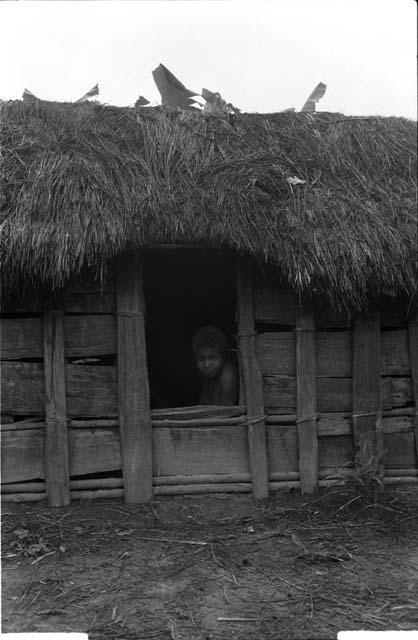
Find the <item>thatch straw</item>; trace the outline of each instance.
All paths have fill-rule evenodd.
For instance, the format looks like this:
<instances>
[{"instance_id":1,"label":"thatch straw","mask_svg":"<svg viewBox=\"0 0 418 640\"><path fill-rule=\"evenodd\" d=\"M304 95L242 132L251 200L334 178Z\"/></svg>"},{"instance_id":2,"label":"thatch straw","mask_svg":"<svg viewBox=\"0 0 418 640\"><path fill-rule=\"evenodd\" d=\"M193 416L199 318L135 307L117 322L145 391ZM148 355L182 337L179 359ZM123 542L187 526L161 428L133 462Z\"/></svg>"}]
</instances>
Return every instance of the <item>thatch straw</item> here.
<instances>
[{"instance_id":1,"label":"thatch straw","mask_svg":"<svg viewBox=\"0 0 418 640\"><path fill-rule=\"evenodd\" d=\"M4 282L11 287L23 278L30 287L42 282L56 289L89 264L99 268L121 251L157 243L184 243L229 248L276 266L281 277L295 290L320 291L342 304L361 304L365 299L387 293L412 295L415 281L414 266L417 227L415 203L416 123L399 118L346 118L337 114L242 114L231 120L165 108L146 109L138 113L131 109L91 105L2 103L2 135L3 161L1 218L3 231L2 254ZM287 179L296 177L306 182L293 185Z\"/></svg>"}]
</instances>

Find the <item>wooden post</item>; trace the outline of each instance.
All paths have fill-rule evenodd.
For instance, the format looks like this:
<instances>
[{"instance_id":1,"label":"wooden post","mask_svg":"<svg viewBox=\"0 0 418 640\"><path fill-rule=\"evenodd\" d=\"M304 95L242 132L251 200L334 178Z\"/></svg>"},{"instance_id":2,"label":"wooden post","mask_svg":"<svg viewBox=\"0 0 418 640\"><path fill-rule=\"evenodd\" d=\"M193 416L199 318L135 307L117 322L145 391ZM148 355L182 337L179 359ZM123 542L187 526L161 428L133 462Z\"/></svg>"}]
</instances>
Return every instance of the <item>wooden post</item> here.
<instances>
[{"instance_id":1,"label":"wooden post","mask_svg":"<svg viewBox=\"0 0 418 640\"><path fill-rule=\"evenodd\" d=\"M312 304L306 304L297 308L296 347L297 402L297 421L299 452L299 464L301 488L302 493L312 493L316 490L318 481L318 453L317 420L316 366L316 350L314 309Z\"/></svg>"},{"instance_id":2,"label":"wooden post","mask_svg":"<svg viewBox=\"0 0 418 640\"><path fill-rule=\"evenodd\" d=\"M150 500L152 496L152 433L144 319L145 305L142 282L142 264L138 256L131 255L120 258L117 265L117 308L119 409L122 468L126 503L140 503Z\"/></svg>"},{"instance_id":3,"label":"wooden post","mask_svg":"<svg viewBox=\"0 0 418 640\"><path fill-rule=\"evenodd\" d=\"M43 341L46 427L45 432L45 470L47 499L50 506L62 506L70 504L70 481L68 443L66 405L65 363L64 348L63 312L52 310L44 313Z\"/></svg>"},{"instance_id":4,"label":"wooden post","mask_svg":"<svg viewBox=\"0 0 418 640\"><path fill-rule=\"evenodd\" d=\"M412 384L415 407L414 429L415 431L415 443L417 458L418 461L418 310L415 305L414 313L408 323L408 332L409 348L411 371Z\"/></svg>"},{"instance_id":5,"label":"wooden post","mask_svg":"<svg viewBox=\"0 0 418 640\"><path fill-rule=\"evenodd\" d=\"M245 390L248 423L249 460L254 499L260 499L268 497L268 466L267 459L263 391L263 382L260 368L255 353L255 333L253 303L253 287L251 267L247 264L241 263L238 268L238 281L237 285L238 301L238 328L240 359Z\"/></svg>"},{"instance_id":6,"label":"wooden post","mask_svg":"<svg viewBox=\"0 0 418 640\"><path fill-rule=\"evenodd\" d=\"M382 454L383 448L381 422L381 409L380 348L380 315L377 307L371 306L365 315L357 315L354 322L353 333L353 432L356 457L355 463L357 467L375 455L378 460L378 474L382 479L384 472Z\"/></svg>"}]
</instances>

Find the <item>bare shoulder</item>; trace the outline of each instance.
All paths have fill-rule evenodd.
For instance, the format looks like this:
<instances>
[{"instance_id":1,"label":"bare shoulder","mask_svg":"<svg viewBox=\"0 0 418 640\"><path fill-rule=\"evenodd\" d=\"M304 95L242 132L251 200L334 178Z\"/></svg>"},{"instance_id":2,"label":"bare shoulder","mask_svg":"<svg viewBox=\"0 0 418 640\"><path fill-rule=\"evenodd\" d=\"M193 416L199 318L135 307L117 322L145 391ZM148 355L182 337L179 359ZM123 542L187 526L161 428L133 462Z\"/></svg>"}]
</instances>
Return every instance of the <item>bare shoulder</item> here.
<instances>
[{"instance_id":1,"label":"bare shoulder","mask_svg":"<svg viewBox=\"0 0 418 640\"><path fill-rule=\"evenodd\" d=\"M237 372L235 367L230 363L225 363L221 373L221 378L223 382L235 382L237 379Z\"/></svg>"},{"instance_id":2,"label":"bare shoulder","mask_svg":"<svg viewBox=\"0 0 418 640\"><path fill-rule=\"evenodd\" d=\"M220 382L222 389L226 391L234 397L236 396L238 385L238 373L234 365L230 363L226 363L222 371L220 378Z\"/></svg>"},{"instance_id":3,"label":"bare shoulder","mask_svg":"<svg viewBox=\"0 0 418 640\"><path fill-rule=\"evenodd\" d=\"M238 374L236 368L230 363L225 363L219 379L219 395L217 398L217 403L223 405L233 405L237 402L238 394Z\"/></svg>"}]
</instances>

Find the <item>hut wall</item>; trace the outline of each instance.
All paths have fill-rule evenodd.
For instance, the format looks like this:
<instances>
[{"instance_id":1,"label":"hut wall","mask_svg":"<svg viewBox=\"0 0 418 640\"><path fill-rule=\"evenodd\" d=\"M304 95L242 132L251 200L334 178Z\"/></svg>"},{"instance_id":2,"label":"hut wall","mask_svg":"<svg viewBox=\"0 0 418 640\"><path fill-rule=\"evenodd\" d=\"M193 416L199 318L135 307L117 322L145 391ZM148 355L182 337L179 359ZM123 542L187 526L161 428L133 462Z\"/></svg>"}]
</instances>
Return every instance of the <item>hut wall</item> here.
<instances>
[{"instance_id":1,"label":"hut wall","mask_svg":"<svg viewBox=\"0 0 418 640\"><path fill-rule=\"evenodd\" d=\"M45 308L58 309L63 312L63 341L66 420L68 445L69 473L71 480L89 474L107 474L117 472L121 469L118 427L118 390L116 366L117 339L115 310L116 306L114 279L111 275L102 288L99 283L87 282L69 288L55 299L47 302L28 297L8 305L1 322L2 344L1 352L2 482L2 490L9 493L16 486L20 487L17 493L29 493L45 497L45 482L47 473L46 454L48 444L47 431L48 422L44 355L44 337L47 319Z\"/></svg>"},{"instance_id":2,"label":"hut wall","mask_svg":"<svg viewBox=\"0 0 418 640\"><path fill-rule=\"evenodd\" d=\"M118 395L116 290L112 275L103 286L87 282L70 288L53 303L63 311L63 332L65 367L65 385L70 497L115 497L123 495ZM43 340L45 316L41 303L26 301L8 308L2 320L2 493L6 500L40 500L46 497L46 417L44 351ZM209 410L152 411L152 450L154 491L161 494L214 491L251 491L248 431L248 419L245 406ZM297 405L298 387L297 345L299 338L298 302L290 291L258 282L254 288L255 352L262 374L269 488L300 486L302 447L300 415ZM336 314L322 300L317 300L314 309L314 328L309 335L313 335L315 348L316 413L308 417L313 421L317 442L317 485L322 486L330 475L353 466L355 444L353 434L353 320L346 313ZM390 482L395 478L418 477L415 381L411 374L411 328L398 305L384 304L380 313L380 378L385 478Z\"/></svg>"},{"instance_id":3,"label":"hut wall","mask_svg":"<svg viewBox=\"0 0 418 640\"><path fill-rule=\"evenodd\" d=\"M325 301L316 298L315 311L316 373L318 458L319 478L353 466L355 445L353 435L353 319L345 312L335 313ZM255 291L256 350L263 376L265 409L268 423L273 425L281 447L291 450L294 471L298 458L297 409L296 395L297 385L296 357L297 315L298 301L289 290L281 290L260 281ZM385 302L380 308L380 353L375 356L379 358L384 460L385 475L392 477L398 473L404 477L408 471L412 477L418 475L417 450L417 434L415 424L415 405L411 367L411 349L407 318L399 304ZM269 445L270 468L273 464L273 449Z\"/></svg>"}]
</instances>

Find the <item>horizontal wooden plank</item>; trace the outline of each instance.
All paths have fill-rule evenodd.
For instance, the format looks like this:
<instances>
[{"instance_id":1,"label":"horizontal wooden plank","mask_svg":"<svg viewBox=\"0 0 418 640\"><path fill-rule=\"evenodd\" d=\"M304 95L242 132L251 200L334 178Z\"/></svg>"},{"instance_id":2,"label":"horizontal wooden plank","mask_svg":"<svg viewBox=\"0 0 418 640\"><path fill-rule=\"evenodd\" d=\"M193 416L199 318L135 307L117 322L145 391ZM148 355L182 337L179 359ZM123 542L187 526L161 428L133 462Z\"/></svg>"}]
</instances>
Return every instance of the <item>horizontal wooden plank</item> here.
<instances>
[{"instance_id":1,"label":"horizontal wooden plank","mask_svg":"<svg viewBox=\"0 0 418 640\"><path fill-rule=\"evenodd\" d=\"M317 378L317 395L318 411L323 412L346 412L352 410L352 378ZM296 383L295 378L287 376L264 376L264 401L265 405L270 411L275 408L287 409L290 413L295 409L296 401Z\"/></svg>"},{"instance_id":2,"label":"horizontal wooden plank","mask_svg":"<svg viewBox=\"0 0 418 640\"><path fill-rule=\"evenodd\" d=\"M66 365L66 374L67 412L69 416L97 417L118 416L117 395L117 377L116 366L100 366ZM4 362L2 367L1 374L2 407L3 411L13 415L44 415L44 391L43 364L36 363Z\"/></svg>"},{"instance_id":3,"label":"horizontal wooden plank","mask_svg":"<svg viewBox=\"0 0 418 640\"><path fill-rule=\"evenodd\" d=\"M67 415L74 417L78 416L89 417L109 417L118 415L118 393L117 370L115 366L97 366L75 365L67 365L66 370L67 392L66 391L67 403Z\"/></svg>"},{"instance_id":4,"label":"horizontal wooden plank","mask_svg":"<svg viewBox=\"0 0 418 640\"><path fill-rule=\"evenodd\" d=\"M283 425L287 426L289 425L296 424L296 414L292 414L282 413L280 409L276 408L265 408L266 420L266 424L277 425Z\"/></svg>"},{"instance_id":5,"label":"horizontal wooden plank","mask_svg":"<svg viewBox=\"0 0 418 640\"><path fill-rule=\"evenodd\" d=\"M83 316L67 316L64 321L64 330L65 352L66 357L103 355L116 353L116 317L112 315L87 315ZM2 320L2 335L1 356L3 360L30 358L42 358L43 354L42 338L43 330L41 318L14 318Z\"/></svg>"},{"instance_id":6,"label":"horizontal wooden plank","mask_svg":"<svg viewBox=\"0 0 418 640\"><path fill-rule=\"evenodd\" d=\"M384 455L384 463L385 467L400 468L407 468L416 466L418 462L415 447L414 431L408 431L410 432L396 433L384 433L383 437Z\"/></svg>"},{"instance_id":7,"label":"horizontal wooden plank","mask_svg":"<svg viewBox=\"0 0 418 640\"><path fill-rule=\"evenodd\" d=\"M42 322L42 318L12 318L8 319L2 319L1 324L1 358L4 360L28 358L42 358L43 354L42 335L43 335Z\"/></svg>"},{"instance_id":8,"label":"horizontal wooden plank","mask_svg":"<svg viewBox=\"0 0 418 640\"><path fill-rule=\"evenodd\" d=\"M414 428L414 418L411 416L394 416L392 417L383 417L383 432L388 434L393 433L398 433L408 431L412 431Z\"/></svg>"},{"instance_id":9,"label":"horizontal wooden plank","mask_svg":"<svg viewBox=\"0 0 418 640\"><path fill-rule=\"evenodd\" d=\"M410 377L381 377L382 403L383 409L389 409L397 407L404 407L413 401L413 395L411 379Z\"/></svg>"},{"instance_id":10,"label":"horizontal wooden plank","mask_svg":"<svg viewBox=\"0 0 418 640\"><path fill-rule=\"evenodd\" d=\"M89 356L95 356L111 354L115 354L117 350L116 315L84 315L82 316L66 316L64 319L64 348L66 357Z\"/></svg>"},{"instance_id":11,"label":"horizontal wooden plank","mask_svg":"<svg viewBox=\"0 0 418 640\"><path fill-rule=\"evenodd\" d=\"M44 407L44 383L43 364L39 363L2 362L1 371L1 385L2 411L15 415L43 415L45 410Z\"/></svg>"},{"instance_id":12,"label":"horizontal wooden plank","mask_svg":"<svg viewBox=\"0 0 418 640\"><path fill-rule=\"evenodd\" d=\"M115 427L119 427L119 422L120 422L118 418L88 418L86 419L71 419L69 422L69 426L76 428L92 428Z\"/></svg>"},{"instance_id":13,"label":"horizontal wooden plank","mask_svg":"<svg viewBox=\"0 0 418 640\"><path fill-rule=\"evenodd\" d=\"M118 429L77 430L69 429L69 445L70 471L71 475L82 475L110 471L121 470L119 436ZM2 482L22 482L37 478L41 479L45 478L44 459L44 432L40 430L32 430L2 433Z\"/></svg>"},{"instance_id":14,"label":"horizontal wooden plank","mask_svg":"<svg viewBox=\"0 0 418 640\"><path fill-rule=\"evenodd\" d=\"M279 375L295 375L295 337L294 332L267 332L257 335L256 340L256 353L262 372L264 376ZM352 337L349 331L339 332L317 332L316 336L317 354L317 377L350 377L352 373Z\"/></svg>"},{"instance_id":15,"label":"horizontal wooden plank","mask_svg":"<svg viewBox=\"0 0 418 640\"><path fill-rule=\"evenodd\" d=\"M335 436L352 434L352 419L344 413L340 414L320 414L318 421L318 436ZM387 417L383 417L383 432L388 434L393 433L397 433L413 431L414 425L414 418L411 416L391 416Z\"/></svg>"},{"instance_id":16,"label":"horizontal wooden plank","mask_svg":"<svg viewBox=\"0 0 418 640\"><path fill-rule=\"evenodd\" d=\"M154 428L152 433L153 439L153 475L189 475L221 473L249 473L247 429L243 426L233 426L225 428L208 428L204 429L182 428Z\"/></svg>"},{"instance_id":17,"label":"horizontal wooden plank","mask_svg":"<svg viewBox=\"0 0 418 640\"><path fill-rule=\"evenodd\" d=\"M34 429L29 431L9 431L2 433L1 442L1 479L2 483L13 482L22 482L37 479L41 479L45 478L44 460L44 431Z\"/></svg>"},{"instance_id":18,"label":"horizontal wooden plank","mask_svg":"<svg viewBox=\"0 0 418 640\"><path fill-rule=\"evenodd\" d=\"M230 406L216 406L212 405L208 406L202 405L195 406L161 409L153 409L151 412L152 419L159 420L164 419L177 420L196 419L200 418L204 419L209 418L229 418L241 416L246 413L246 409L244 405Z\"/></svg>"},{"instance_id":19,"label":"horizontal wooden plank","mask_svg":"<svg viewBox=\"0 0 418 640\"><path fill-rule=\"evenodd\" d=\"M351 411L352 407L352 378L317 378L317 393L318 411L323 412L342 412Z\"/></svg>"},{"instance_id":20,"label":"horizontal wooden plank","mask_svg":"<svg viewBox=\"0 0 418 640\"><path fill-rule=\"evenodd\" d=\"M385 476L389 478L398 477L403 477L407 476L411 477L418 476L418 467L414 466L416 467L410 467L399 469L393 468L385 470Z\"/></svg>"},{"instance_id":21,"label":"horizontal wooden plank","mask_svg":"<svg viewBox=\"0 0 418 640\"><path fill-rule=\"evenodd\" d=\"M216 473L248 473L248 458L245 427L198 429L154 429L154 475L192 475ZM70 469L73 476L121 469L119 435L117 428L69 430ZM2 482L22 482L44 477L43 456L43 432L35 429L30 431L6 432L2 437ZM295 427L267 426L269 473L297 471L298 463L297 431ZM385 434L386 464L393 467L405 467L416 465L412 431ZM319 459L321 467L331 467L342 466L351 459L352 447L352 436L323 436L319 439ZM400 420L413 420L409 416ZM390 429L395 429L392 423Z\"/></svg>"},{"instance_id":22,"label":"horizontal wooden plank","mask_svg":"<svg viewBox=\"0 0 418 640\"><path fill-rule=\"evenodd\" d=\"M317 395L318 411L323 412L340 412L351 411L352 407L352 382L351 378L317 378ZM271 412L272 409L280 409L290 413L294 412L296 407L296 381L295 377L285 376L264 376L264 403L266 408Z\"/></svg>"},{"instance_id":23,"label":"horizontal wooden plank","mask_svg":"<svg viewBox=\"0 0 418 640\"><path fill-rule=\"evenodd\" d=\"M206 430L174 429L154 429L154 476L248 473L248 457L246 443L246 430L242 427L216 428ZM72 476L115 471L121 469L119 435L117 428L88 430L69 430L70 471ZM40 429L31 431L9 432L2 435L2 483L21 482L44 478L44 437ZM267 427L269 474L298 470L297 428L283 427ZM417 465L412 431L404 433L390 433L384 435L385 465L392 468L405 468ZM319 438L319 463L321 468L342 467L352 459L352 436L328 437Z\"/></svg>"},{"instance_id":24,"label":"horizontal wooden plank","mask_svg":"<svg viewBox=\"0 0 418 640\"><path fill-rule=\"evenodd\" d=\"M275 408L283 410L287 413L295 412L296 408L296 378L289 376L263 376L263 386L264 406L270 409Z\"/></svg>"},{"instance_id":25,"label":"horizontal wooden plank","mask_svg":"<svg viewBox=\"0 0 418 640\"><path fill-rule=\"evenodd\" d=\"M407 329L401 329L397 330L381 331L381 375L410 375L410 369L408 337Z\"/></svg>"},{"instance_id":26,"label":"horizontal wooden plank","mask_svg":"<svg viewBox=\"0 0 418 640\"><path fill-rule=\"evenodd\" d=\"M283 375L296 376L296 345L294 332L287 331L285 332L268 332L260 334L256 336L255 343L256 356L261 369L262 375L266 376L275 375Z\"/></svg>"},{"instance_id":27,"label":"horizontal wooden plank","mask_svg":"<svg viewBox=\"0 0 418 640\"><path fill-rule=\"evenodd\" d=\"M1 489L1 493L30 493L34 493L45 492L45 481L28 481L30 482L6 483L8 484L2 483Z\"/></svg>"},{"instance_id":28,"label":"horizontal wooden plank","mask_svg":"<svg viewBox=\"0 0 418 640\"><path fill-rule=\"evenodd\" d=\"M69 356L87 353L90 346L94 350L90 352L96 354L95 348L100 347L99 353L111 353L115 351L116 341L116 319L114 315L91 315L65 317L65 328L66 350ZM14 359L26 357L42 357L42 318L7 318L2 320L2 346L1 353L3 359Z\"/></svg>"},{"instance_id":29,"label":"horizontal wooden plank","mask_svg":"<svg viewBox=\"0 0 418 640\"><path fill-rule=\"evenodd\" d=\"M215 426L230 426L238 424L244 424L248 425L250 421L247 416L238 416L240 417L224 418L197 418L193 419L189 418L182 420L177 419L173 420L167 419L152 419L152 427L190 427L188 428L198 427L196 428Z\"/></svg>"},{"instance_id":30,"label":"horizontal wooden plank","mask_svg":"<svg viewBox=\"0 0 418 640\"><path fill-rule=\"evenodd\" d=\"M198 484L176 485L156 486L153 492L154 497L158 497L162 495L182 495L228 493L249 493L253 490L252 483L224 483L218 484L212 483L210 484Z\"/></svg>"},{"instance_id":31,"label":"horizontal wooden plank","mask_svg":"<svg viewBox=\"0 0 418 640\"><path fill-rule=\"evenodd\" d=\"M296 323L296 299L294 293L287 289L277 289L273 286L256 286L254 293L254 314L256 323L270 324L274 324L286 326L294 326Z\"/></svg>"},{"instance_id":32,"label":"horizontal wooden plank","mask_svg":"<svg viewBox=\"0 0 418 640\"><path fill-rule=\"evenodd\" d=\"M2 502L11 502L16 503L25 502L38 502L42 501L46 499L46 493L42 492L43 493L34 493L30 492L28 493L20 493L2 494L1 498Z\"/></svg>"},{"instance_id":33,"label":"horizontal wooden plank","mask_svg":"<svg viewBox=\"0 0 418 640\"><path fill-rule=\"evenodd\" d=\"M298 459L298 435L296 426L267 426L266 430L268 463L269 474L290 471L299 472Z\"/></svg>"},{"instance_id":34,"label":"horizontal wooden plank","mask_svg":"<svg viewBox=\"0 0 418 640\"><path fill-rule=\"evenodd\" d=\"M117 428L97 429L84 429L82 430L70 428L68 432L69 446L70 476L75 476L119 470L121 469L121 461L119 435L119 431Z\"/></svg>"},{"instance_id":35,"label":"horizontal wooden plank","mask_svg":"<svg viewBox=\"0 0 418 640\"><path fill-rule=\"evenodd\" d=\"M348 463L352 462L354 454L353 435L343 435L337 437L331 436L319 437L318 444L319 468L342 467Z\"/></svg>"},{"instance_id":36,"label":"horizontal wooden plank","mask_svg":"<svg viewBox=\"0 0 418 640\"><path fill-rule=\"evenodd\" d=\"M32 417L30 422L25 420L6 424L1 424L0 426L1 432L6 431L32 430L37 429L44 430L46 426L45 421L40 418L39 422L36 417Z\"/></svg>"},{"instance_id":37,"label":"horizontal wooden plank","mask_svg":"<svg viewBox=\"0 0 418 640\"><path fill-rule=\"evenodd\" d=\"M351 418L346 417L346 414L340 414L336 413L334 414L320 414L317 425L318 433L318 437L329 436L352 435L352 423Z\"/></svg>"},{"instance_id":38,"label":"horizontal wooden plank","mask_svg":"<svg viewBox=\"0 0 418 640\"><path fill-rule=\"evenodd\" d=\"M157 486L153 491L154 497L165 495L180 495L230 493L250 493L252 489L251 483L241 483L199 484L188 484ZM71 491L71 500L118 499L124 497L124 489L110 489L78 490ZM46 497L45 493L27 492L29 493L8 493L2 494L2 502L8 503L33 502L43 501ZM300 481L296 480L269 481L269 490L272 491L296 489L300 489ZM399 477L393 476L384 478L384 485L407 485L418 484L418 479L415 474L411 476L403 476ZM322 488L329 487L344 486L344 481L327 477L318 481L318 486ZM333 474L333 469L325 470L326 474ZM324 477L321 471L320 476Z\"/></svg>"},{"instance_id":39,"label":"horizontal wooden plank","mask_svg":"<svg viewBox=\"0 0 418 640\"><path fill-rule=\"evenodd\" d=\"M322 331L316 333L317 377L350 377L352 374L352 334L350 331L326 332Z\"/></svg>"}]
</instances>

